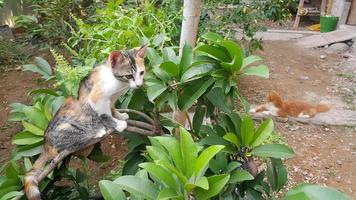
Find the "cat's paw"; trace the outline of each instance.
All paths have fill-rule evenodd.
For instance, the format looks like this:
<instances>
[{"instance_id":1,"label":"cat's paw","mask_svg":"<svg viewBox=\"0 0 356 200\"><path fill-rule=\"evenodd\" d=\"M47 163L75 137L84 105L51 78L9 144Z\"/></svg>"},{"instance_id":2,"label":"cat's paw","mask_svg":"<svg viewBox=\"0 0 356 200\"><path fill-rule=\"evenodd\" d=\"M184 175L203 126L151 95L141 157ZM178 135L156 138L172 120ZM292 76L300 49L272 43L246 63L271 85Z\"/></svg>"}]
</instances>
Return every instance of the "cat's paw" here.
<instances>
[{"instance_id":1,"label":"cat's paw","mask_svg":"<svg viewBox=\"0 0 356 200\"><path fill-rule=\"evenodd\" d=\"M262 113L265 115L271 115L271 112L269 111L263 111Z\"/></svg>"},{"instance_id":2,"label":"cat's paw","mask_svg":"<svg viewBox=\"0 0 356 200\"><path fill-rule=\"evenodd\" d=\"M115 111L114 116L116 118L120 120L125 120L129 119L129 115L126 113L121 113L117 111Z\"/></svg>"},{"instance_id":3,"label":"cat's paw","mask_svg":"<svg viewBox=\"0 0 356 200\"><path fill-rule=\"evenodd\" d=\"M250 109L249 112L250 113L256 113L256 109L252 108L254 109Z\"/></svg>"},{"instance_id":4,"label":"cat's paw","mask_svg":"<svg viewBox=\"0 0 356 200\"><path fill-rule=\"evenodd\" d=\"M116 121L116 125L115 130L119 132L120 132L124 131L127 127L127 122L122 120L114 120Z\"/></svg>"}]
</instances>

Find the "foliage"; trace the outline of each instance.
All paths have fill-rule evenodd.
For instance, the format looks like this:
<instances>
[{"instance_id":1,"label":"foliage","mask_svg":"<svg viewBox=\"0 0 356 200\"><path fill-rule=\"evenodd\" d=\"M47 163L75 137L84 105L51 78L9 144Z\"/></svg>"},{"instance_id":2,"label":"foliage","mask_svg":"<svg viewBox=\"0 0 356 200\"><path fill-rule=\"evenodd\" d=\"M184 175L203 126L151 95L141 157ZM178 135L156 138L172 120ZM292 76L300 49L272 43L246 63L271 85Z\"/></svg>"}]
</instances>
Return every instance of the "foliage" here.
<instances>
[{"instance_id":1,"label":"foliage","mask_svg":"<svg viewBox=\"0 0 356 200\"><path fill-rule=\"evenodd\" d=\"M214 0L205 1L206 7L202 12L202 25L200 28L201 32L205 32L207 30L221 33L228 37L235 37L235 33L231 31L235 24L242 29L242 33L243 39L247 39L249 43L248 53L252 52L257 49L262 49L262 40L256 38L255 35L257 31L265 31L266 29L263 23L265 20L280 21L287 19L291 17L290 8L295 8L296 4L294 0L273 0L261 1L257 0L247 1L234 0L222 2L219 1L221 9L216 9L217 2Z\"/></svg>"},{"instance_id":2,"label":"foliage","mask_svg":"<svg viewBox=\"0 0 356 200\"><path fill-rule=\"evenodd\" d=\"M70 15L72 14L80 18L86 18L89 22L90 16L94 14L95 8L101 4L96 1L88 0L26 0L32 8L33 14L31 15L22 15L14 17L15 25L18 27L24 27L30 39L38 39L49 44L55 44L57 45L66 40L69 36L70 30L68 25L74 22L71 20Z\"/></svg>"},{"instance_id":3,"label":"foliage","mask_svg":"<svg viewBox=\"0 0 356 200\"><path fill-rule=\"evenodd\" d=\"M96 16L94 18L95 23L89 24L78 18L74 18L78 27L78 30L72 28L72 35L68 41L67 47L77 59L94 58L101 60L105 58L112 50L117 49L137 47L142 44L150 42L155 46L163 47L165 42L174 43L168 36L175 37L180 33L175 24L176 19L179 19L179 13L170 13L160 9L155 8L154 4L146 1L135 6L124 5L121 1L109 0L105 9L99 9Z\"/></svg>"},{"instance_id":4,"label":"foliage","mask_svg":"<svg viewBox=\"0 0 356 200\"><path fill-rule=\"evenodd\" d=\"M21 51L21 46L17 43L13 41L6 39L2 39L0 35L0 70L1 72L6 70L8 69L7 65L8 66L16 64L20 64L26 60L26 59L22 52Z\"/></svg>"}]
</instances>

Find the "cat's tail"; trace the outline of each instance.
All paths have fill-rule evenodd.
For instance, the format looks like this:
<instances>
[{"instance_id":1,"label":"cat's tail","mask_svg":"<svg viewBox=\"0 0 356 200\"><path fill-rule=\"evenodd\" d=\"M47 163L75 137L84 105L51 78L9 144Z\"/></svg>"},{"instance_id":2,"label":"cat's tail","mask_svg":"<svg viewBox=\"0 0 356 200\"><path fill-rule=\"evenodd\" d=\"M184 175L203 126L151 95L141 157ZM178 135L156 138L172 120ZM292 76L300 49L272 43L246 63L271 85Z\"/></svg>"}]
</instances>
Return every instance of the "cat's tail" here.
<instances>
[{"instance_id":1,"label":"cat's tail","mask_svg":"<svg viewBox=\"0 0 356 200\"><path fill-rule=\"evenodd\" d=\"M45 166L47 162L51 160L53 157L45 148L38 159L37 159L33 165L31 170L27 173L24 179L24 190L28 200L41 200L41 194L39 190L38 183L38 178L44 169Z\"/></svg>"},{"instance_id":2,"label":"cat's tail","mask_svg":"<svg viewBox=\"0 0 356 200\"><path fill-rule=\"evenodd\" d=\"M330 110L330 105L326 103L320 103L316 106L316 110L318 113L322 112L326 112Z\"/></svg>"}]
</instances>

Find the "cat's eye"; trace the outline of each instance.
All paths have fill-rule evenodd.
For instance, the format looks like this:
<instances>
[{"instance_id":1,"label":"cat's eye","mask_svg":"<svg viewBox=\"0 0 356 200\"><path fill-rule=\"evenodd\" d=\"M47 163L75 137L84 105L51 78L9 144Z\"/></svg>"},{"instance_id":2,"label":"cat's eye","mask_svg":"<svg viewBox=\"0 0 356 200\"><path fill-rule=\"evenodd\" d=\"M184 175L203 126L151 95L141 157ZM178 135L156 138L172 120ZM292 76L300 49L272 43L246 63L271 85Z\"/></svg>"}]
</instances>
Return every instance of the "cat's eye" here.
<instances>
[{"instance_id":1,"label":"cat's eye","mask_svg":"<svg viewBox=\"0 0 356 200\"><path fill-rule=\"evenodd\" d=\"M132 79L133 77L133 75L125 75L125 78L128 79Z\"/></svg>"},{"instance_id":2,"label":"cat's eye","mask_svg":"<svg viewBox=\"0 0 356 200\"><path fill-rule=\"evenodd\" d=\"M141 76L144 75L144 71L141 71L140 74Z\"/></svg>"}]
</instances>

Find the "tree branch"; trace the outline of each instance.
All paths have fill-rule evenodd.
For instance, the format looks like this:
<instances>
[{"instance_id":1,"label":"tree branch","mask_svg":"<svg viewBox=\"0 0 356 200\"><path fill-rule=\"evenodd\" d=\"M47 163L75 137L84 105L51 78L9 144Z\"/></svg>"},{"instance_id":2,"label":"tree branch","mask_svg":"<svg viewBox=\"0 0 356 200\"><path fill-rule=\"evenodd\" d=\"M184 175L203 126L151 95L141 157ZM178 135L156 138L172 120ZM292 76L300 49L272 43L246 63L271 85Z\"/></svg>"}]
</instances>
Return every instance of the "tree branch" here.
<instances>
[{"instance_id":1,"label":"tree branch","mask_svg":"<svg viewBox=\"0 0 356 200\"><path fill-rule=\"evenodd\" d=\"M155 127L152 125L144 122L133 120L127 120L127 124L133 126L133 127L137 127L147 129L151 131L154 131Z\"/></svg>"}]
</instances>

